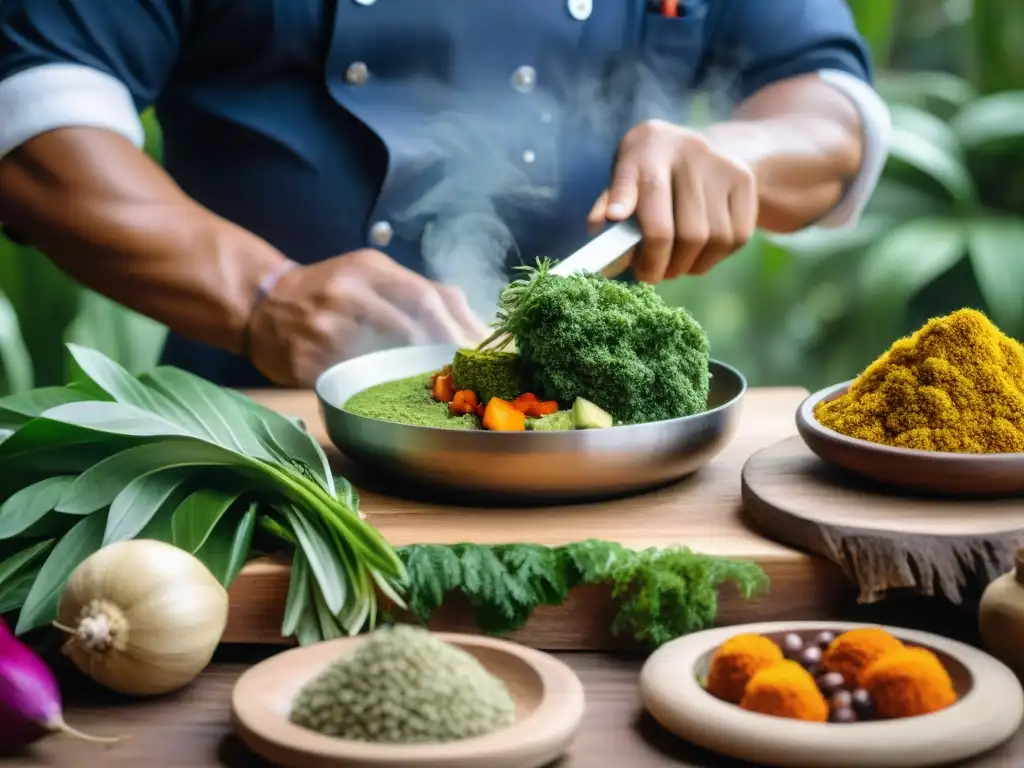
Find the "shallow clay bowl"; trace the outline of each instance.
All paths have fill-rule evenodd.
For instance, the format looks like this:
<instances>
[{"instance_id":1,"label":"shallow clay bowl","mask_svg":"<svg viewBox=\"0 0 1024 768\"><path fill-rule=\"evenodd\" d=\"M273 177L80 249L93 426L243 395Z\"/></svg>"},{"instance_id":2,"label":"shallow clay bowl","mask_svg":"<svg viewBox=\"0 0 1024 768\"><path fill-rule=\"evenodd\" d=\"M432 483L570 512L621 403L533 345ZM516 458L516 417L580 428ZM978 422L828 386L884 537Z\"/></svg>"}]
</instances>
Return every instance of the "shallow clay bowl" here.
<instances>
[{"instance_id":1,"label":"shallow clay bowl","mask_svg":"<svg viewBox=\"0 0 1024 768\"><path fill-rule=\"evenodd\" d=\"M375 385L430 372L450 363L457 348L451 345L403 347L369 354L338 364L321 375L315 387L323 419L332 444L359 466L386 479L392 488L397 480L430 489L430 498L437 499L438 491L501 503L571 502L629 494L675 481L703 467L728 444L738 425L746 383L741 373L722 363L711 361L711 388L707 410L692 416L652 423L600 429L551 432L497 432L402 425L348 413L342 406L353 395Z\"/></svg>"},{"instance_id":2,"label":"shallow clay bowl","mask_svg":"<svg viewBox=\"0 0 1024 768\"><path fill-rule=\"evenodd\" d=\"M851 382L845 382L812 394L800 405L796 417L798 431L805 443L816 455L827 463L888 486L921 493L963 496L1010 496L1024 494L1024 453L982 454L966 454L917 450L885 446L843 435L821 425L814 416L814 409L818 403L835 399L846 392Z\"/></svg>"},{"instance_id":3,"label":"shallow clay bowl","mask_svg":"<svg viewBox=\"0 0 1024 768\"><path fill-rule=\"evenodd\" d=\"M472 654L493 674L505 681L516 704L518 718L513 725L488 735L444 744L416 745L383 745L328 737L290 723L288 717L294 696L332 661L355 650L366 637L347 638L289 650L275 656L251 668L237 681L232 694L233 726L244 743L259 756L285 768L337 768L342 766L364 768L541 768L565 753L581 723L584 711L584 694L581 682L569 667L548 654L498 639L469 635L437 633L438 637Z\"/></svg>"},{"instance_id":4,"label":"shallow clay bowl","mask_svg":"<svg viewBox=\"0 0 1024 768\"><path fill-rule=\"evenodd\" d=\"M645 707L664 728L690 742L719 753L758 764L783 768L918 768L948 764L988 751L1015 735L1024 717L1024 694L1017 679L1005 665L975 648L928 633L892 627L883 628L909 645L924 646L936 653L949 671L960 700L945 710L917 717L846 724L812 723L749 712L709 695L702 686L713 653L725 640L742 633L764 634L777 641L788 632L796 632L806 641L825 629L837 634L866 624L830 622L777 622L719 628L686 636L661 647L648 659L641 673L641 693Z\"/></svg>"}]
</instances>

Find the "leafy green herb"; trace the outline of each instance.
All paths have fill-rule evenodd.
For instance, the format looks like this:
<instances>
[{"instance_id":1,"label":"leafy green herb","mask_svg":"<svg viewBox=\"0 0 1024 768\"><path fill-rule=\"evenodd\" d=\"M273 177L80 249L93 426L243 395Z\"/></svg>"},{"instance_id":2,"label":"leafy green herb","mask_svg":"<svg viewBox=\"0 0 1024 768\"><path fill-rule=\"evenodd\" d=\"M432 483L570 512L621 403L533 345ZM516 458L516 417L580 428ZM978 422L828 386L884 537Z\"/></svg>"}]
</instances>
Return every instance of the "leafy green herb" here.
<instances>
[{"instance_id":1,"label":"leafy green herb","mask_svg":"<svg viewBox=\"0 0 1024 768\"><path fill-rule=\"evenodd\" d=\"M523 626L537 606L562 604L572 589L587 584L610 584L618 609L611 631L615 634L626 634L655 647L679 636L711 626L717 611L717 588L731 581L747 599L768 586L767 575L755 564L697 554L684 547L654 548L636 551L612 542L589 540L557 547L528 544L482 545L465 543L453 545L411 545L397 549L409 572L408 608L420 621L427 622L451 592L461 593L468 599L476 625L489 634L505 634Z\"/></svg>"},{"instance_id":2,"label":"leafy green herb","mask_svg":"<svg viewBox=\"0 0 1024 768\"><path fill-rule=\"evenodd\" d=\"M406 574L402 560L358 512L358 496L349 484L333 476L323 450L298 423L179 369L160 367L137 378L97 351L69 344L74 361L86 378L69 386L39 389L0 400L0 499L0 550L14 547L0 565L0 603L5 610L21 609L16 631L20 634L50 622L67 578L78 564L105 544L137 537L158 538L194 553L228 587L245 564L257 525L298 550L305 566L294 572L292 607L285 628L305 643L356 632L375 620L378 590L400 603Z\"/></svg>"}]
</instances>

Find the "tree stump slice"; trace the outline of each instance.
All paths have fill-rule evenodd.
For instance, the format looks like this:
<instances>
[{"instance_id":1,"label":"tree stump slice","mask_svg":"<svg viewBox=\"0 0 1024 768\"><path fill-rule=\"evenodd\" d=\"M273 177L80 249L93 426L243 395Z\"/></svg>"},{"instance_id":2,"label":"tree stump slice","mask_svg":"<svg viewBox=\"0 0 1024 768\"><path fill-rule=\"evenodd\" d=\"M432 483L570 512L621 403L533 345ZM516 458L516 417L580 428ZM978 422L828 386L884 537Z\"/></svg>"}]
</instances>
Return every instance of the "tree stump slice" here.
<instances>
[{"instance_id":1,"label":"tree stump slice","mask_svg":"<svg viewBox=\"0 0 1024 768\"><path fill-rule=\"evenodd\" d=\"M1024 499L961 499L913 494L878 485L824 462L808 449L801 438L793 437L758 451L749 458L742 471L742 497L746 516L758 531L769 538L824 557L836 563L859 590L859 602L870 603L883 599L891 590L908 590L926 595L943 597L956 605L974 605L989 582L1014 568L1014 552L1024 544Z\"/></svg>"}]
</instances>

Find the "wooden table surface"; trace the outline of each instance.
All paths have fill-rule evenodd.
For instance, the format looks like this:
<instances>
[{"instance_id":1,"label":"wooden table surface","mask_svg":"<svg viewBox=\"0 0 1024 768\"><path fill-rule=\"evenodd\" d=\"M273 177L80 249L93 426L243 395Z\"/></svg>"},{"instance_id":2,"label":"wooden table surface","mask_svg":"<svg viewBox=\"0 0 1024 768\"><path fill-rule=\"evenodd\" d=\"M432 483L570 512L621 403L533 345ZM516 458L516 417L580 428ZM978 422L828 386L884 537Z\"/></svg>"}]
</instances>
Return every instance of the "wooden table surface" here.
<instances>
[{"instance_id":1,"label":"wooden table surface","mask_svg":"<svg viewBox=\"0 0 1024 768\"><path fill-rule=\"evenodd\" d=\"M540 540L552 543L595 535L639 545L679 542L710 553L755 558L773 578L772 595L750 604L727 598L722 605L728 623L788 618L823 618L841 613L843 618L924 629L974 642L974 618L934 601L915 600L859 607L839 596L851 594L832 565L757 537L743 522L740 504L740 468L751 452L794 433L793 411L804 394L801 389L753 390L747 398L742 426L732 443L707 469L678 488L618 502L600 511L583 507L538 526L533 511L475 513L460 511L447 518L441 510L364 493L364 503L372 518L397 545L411 541L496 540ZM224 645L207 671L191 686L177 694L143 702L120 699L89 684L73 671L61 671L68 723L80 729L102 735L121 734L130 738L108 750L57 737L48 739L21 756L0 760L0 766L75 768L143 766L147 768L266 768L231 733L229 704L232 684L247 667L276 652L275 647ZM558 654L579 673L587 693L587 717L570 753L555 765L559 768L662 768L669 765L697 768L743 768L748 765L710 755L664 733L641 712L636 683L642 659L609 653L568 652ZM283 596L269 594L283 586L280 566L264 565L249 582L247 595L233 590L232 613L248 612L245 621L275 630L280 617L269 615ZM548 610L519 639L544 647L573 647L580 637L565 633L564 616L574 613L595 627L608 619L579 598L576 604ZM310 394L264 393L259 399L278 410L303 418L317 436L324 440L314 402ZM1000 768L1024 765L1024 731L996 752L960 765L972 768Z\"/></svg>"},{"instance_id":2,"label":"wooden table surface","mask_svg":"<svg viewBox=\"0 0 1024 768\"><path fill-rule=\"evenodd\" d=\"M75 674L63 675L68 696L65 719L76 728L102 735L120 734L131 737L112 748L89 745L57 737L37 744L28 754L0 760L0 768L269 768L270 764L252 755L231 733L229 705L232 684L247 667L275 652L262 646L223 646L213 664L192 686L177 694L148 702L125 701L85 684ZM560 657L576 670L584 684L587 696L587 715L569 754L549 768L752 768L751 764L717 757L665 733L642 712L636 684L642 660L605 653L559 653ZM961 616L935 602L916 600L894 604L858 608L848 618L852 621L890 623L937 632L970 642L974 641L973 618ZM1013 740L987 755L957 764L958 768L1015 768L1024 765L1024 728Z\"/></svg>"},{"instance_id":3,"label":"wooden table surface","mask_svg":"<svg viewBox=\"0 0 1024 768\"><path fill-rule=\"evenodd\" d=\"M766 388L747 391L737 432L722 452L696 474L668 487L635 496L605 502L542 508L478 508L397 498L360 487L361 506L370 521L396 546L414 543L497 543L528 542L557 545L592 537L638 547L678 544L702 553L757 561L771 578L771 594L748 602L728 588L722 591L719 618L724 623L804 618L838 618L838 610L854 601L857 593L834 564L771 541L755 533L743 517L740 476L743 465L754 452L796 433L795 411L807 392L799 388ZM610 603L606 590L577 590L562 607L538 609L528 625L514 636L518 642L550 650L610 650L619 644L607 632ZM231 642L277 643L287 588L288 565L264 561L248 565L232 588L231 618L224 638ZM268 407L303 420L342 473L355 477L328 441L313 393L294 391L261 391L248 394ZM465 616L459 611L443 611L436 628L460 632L466 628Z\"/></svg>"}]
</instances>

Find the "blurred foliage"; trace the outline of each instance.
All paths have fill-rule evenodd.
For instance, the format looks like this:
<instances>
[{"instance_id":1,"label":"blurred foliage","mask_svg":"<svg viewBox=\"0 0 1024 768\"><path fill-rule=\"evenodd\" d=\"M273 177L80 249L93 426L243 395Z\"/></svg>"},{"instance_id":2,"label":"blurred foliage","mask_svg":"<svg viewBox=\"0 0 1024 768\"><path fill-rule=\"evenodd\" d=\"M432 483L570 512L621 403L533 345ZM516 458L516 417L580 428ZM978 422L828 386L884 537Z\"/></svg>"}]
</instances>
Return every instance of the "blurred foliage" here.
<instances>
[{"instance_id":1,"label":"blurred foliage","mask_svg":"<svg viewBox=\"0 0 1024 768\"><path fill-rule=\"evenodd\" d=\"M667 300L684 305L707 327L715 356L738 365L754 384L799 384L813 388L851 378L897 338L917 328L929 317L969 306L984 310L1010 335L1024 337L1024 47L1009 42L1024 31L1024 5L998 1L849 0L857 22L875 53L879 91L891 105L893 128L890 156L883 177L859 225L847 231L810 230L791 236L761 236L704 278L683 278L660 287Z\"/></svg>"},{"instance_id":2,"label":"blurred foliage","mask_svg":"<svg viewBox=\"0 0 1024 768\"><path fill-rule=\"evenodd\" d=\"M815 387L851 377L899 336L913 330L928 317L966 306L982 308L1011 335L1024 335L1024 59L1024 5L1010 0L847 0L875 58L880 90L892 107L894 130L891 155L878 189L859 225L847 231L811 230L787 237L762 236L703 278L683 278L660 287L667 300L687 306L709 331L715 356L738 365L755 385L794 384ZM137 372L153 365L166 329L74 284L37 252L0 239L0 393L64 381L70 365L62 343L71 340L94 347ZM147 112L148 151L159 159L161 143L158 125Z\"/></svg>"},{"instance_id":3,"label":"blurred foliage","mask_svg":"<svg viewBox=\"0 0 1024 768\"><path fill-rule=\"evenodd\" d=\"M134 372L147 370L156 364L167 331L163 326L75 283L39 252L0 237L0 393L18 392L37 386L61 384L68 380L72 362L64 346L67 341L89 346L120 362ZM162 144L160 129L150 111L142 116L147 133L146 151L159 162Z\"/></svg>"}]
</instances>

